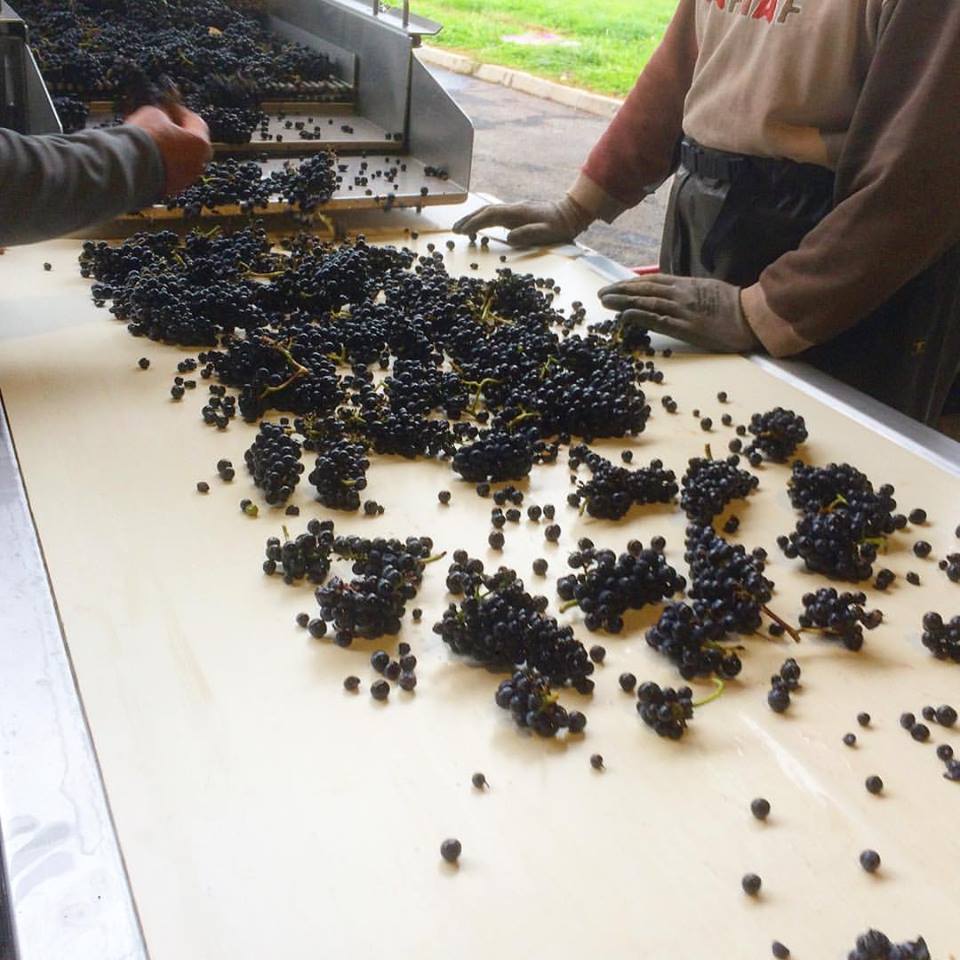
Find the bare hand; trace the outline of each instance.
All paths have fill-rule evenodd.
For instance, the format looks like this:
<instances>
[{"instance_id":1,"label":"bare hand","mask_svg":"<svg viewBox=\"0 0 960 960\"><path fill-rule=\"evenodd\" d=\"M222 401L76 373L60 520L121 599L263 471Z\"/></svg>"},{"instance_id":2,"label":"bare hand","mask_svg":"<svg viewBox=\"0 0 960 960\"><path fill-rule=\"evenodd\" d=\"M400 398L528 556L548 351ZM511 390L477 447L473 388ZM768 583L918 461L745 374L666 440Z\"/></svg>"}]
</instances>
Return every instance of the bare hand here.
<instances>
[{"instance_id":1,"label":"bare hand","mask_svg":"<svg viewBox=\"0 0 960 960\"><path fill-rule=\"evenodd\" d=\"M179 105L172 105L164 109L151 106L141 107L129 115L124 122L145 129L154 140L162 156L165 172L164 195L172 195L178 193L195 181L200 176L213 154L207 125L200 116Z\"/></svg>"},{"instance_id":2,"label":"bare hand","mask_svg":"<svg viewBox=\"0 0 960 960\"><path fill-rule=\"evenodd\" d=\"M743 352L759 346L758 340L744 317L740 303L740 288L719 280L671 276L663 273L639 279L622 281L603 288L598 292L602 305L608 309L623 312L626 319L649 329L714 352Z\"/></svg>"},{"instance_id":3,"label":"bare hand","mask_svg":"<svg viewBox=\"0 0 960 960\"><path fill-rule=\"evenodd\" d=\"M557 202L545 202L527 201L509 204L490 204L459 220L453 227L454 232L464 234L475 234L482 228L500 226L511 228L506 240L509 244L519 246L535 246L571 242L575 237L589 226L593 218L567 196Z\"/></svg>"}]
</instances>

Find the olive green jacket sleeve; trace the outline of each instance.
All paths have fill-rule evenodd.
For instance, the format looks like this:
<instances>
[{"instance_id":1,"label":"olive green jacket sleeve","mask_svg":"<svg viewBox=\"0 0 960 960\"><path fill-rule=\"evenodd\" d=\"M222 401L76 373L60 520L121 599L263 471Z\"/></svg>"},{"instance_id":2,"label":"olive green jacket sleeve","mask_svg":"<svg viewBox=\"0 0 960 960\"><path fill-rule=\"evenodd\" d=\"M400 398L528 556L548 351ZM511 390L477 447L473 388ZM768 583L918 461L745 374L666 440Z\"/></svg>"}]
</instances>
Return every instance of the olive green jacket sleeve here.
<instances>
[{"instance_id":1,"label":"olive green jacket sleeve","mask_svg":"<svg viewBox=\"0 0 960 960\"><path fill-rule=\"evenodd\" d=\"M66 234L156 202L163 193L164 169L160 153L149 134L133 125L104 130L90 130L67 136L57 135L25 136L0 128L0 246L30 243Z\"/></svg>"}]
</instances>

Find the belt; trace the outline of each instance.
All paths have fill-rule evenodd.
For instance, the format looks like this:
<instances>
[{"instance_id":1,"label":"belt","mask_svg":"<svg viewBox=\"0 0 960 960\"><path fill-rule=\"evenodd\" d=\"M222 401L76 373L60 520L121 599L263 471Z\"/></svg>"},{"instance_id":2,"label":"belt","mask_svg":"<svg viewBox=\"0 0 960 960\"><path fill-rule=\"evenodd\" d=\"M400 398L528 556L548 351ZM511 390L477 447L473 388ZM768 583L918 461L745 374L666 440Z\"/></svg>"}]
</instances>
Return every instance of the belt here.
<instances>
[{"instance_id":1,"label":"belt","mask_svg":"<svg viewBox=\"0 0 960 960\"><path fill-rule=\"evenodd\" d=\"M756 158L714 150L704 147L692 140L684 138L680 145L680 162L690 172L705 178L732 181L736 179Z\"/></svg>"}]
</instances>

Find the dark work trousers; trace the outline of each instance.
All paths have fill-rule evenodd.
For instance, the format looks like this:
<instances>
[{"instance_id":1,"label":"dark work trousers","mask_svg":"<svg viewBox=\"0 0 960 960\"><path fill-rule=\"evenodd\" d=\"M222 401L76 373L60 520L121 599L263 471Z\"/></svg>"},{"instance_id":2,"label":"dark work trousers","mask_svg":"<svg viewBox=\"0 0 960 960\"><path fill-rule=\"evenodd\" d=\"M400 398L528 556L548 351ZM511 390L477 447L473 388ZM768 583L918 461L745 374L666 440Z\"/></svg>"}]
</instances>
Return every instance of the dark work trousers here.
<instances>
[{"instance_id":1,"label":"dark work trousers","mask_svg":"<svg viewBox=\"0 0 960 960\"><path fill-rule=\"evenodd\" d=\"M717 278L742 287L752 285L770 263L799 246L804 236L829 213L835 200L833 172L818 166L725 153L684 141L667 211L661 254L660 270L677 275ZM796 357L922 422L935 423L960 372L960 248L959 244L902 287L876 311L830 341L802 353Z\"/></svg>"}]
</instances>

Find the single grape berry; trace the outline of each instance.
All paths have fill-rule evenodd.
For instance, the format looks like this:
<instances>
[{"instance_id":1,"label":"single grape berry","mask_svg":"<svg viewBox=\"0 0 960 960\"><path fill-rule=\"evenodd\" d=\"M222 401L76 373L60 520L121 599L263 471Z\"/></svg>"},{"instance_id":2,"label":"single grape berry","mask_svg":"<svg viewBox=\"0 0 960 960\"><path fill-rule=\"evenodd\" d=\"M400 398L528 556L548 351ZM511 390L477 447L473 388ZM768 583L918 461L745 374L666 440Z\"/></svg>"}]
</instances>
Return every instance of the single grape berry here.
<instances>
[{"instance_id":1,"label":"single grape berry","mask_svg":"<svg viewBox=\"0 0 960 960\"><path fill-rule=\"evenodd\" d=\"M760 820L766 820L770 812L771 808L769 801L763 798L756 798L751 802L750 809L754 817Z\"/></svg>"},{"instance_id":2,"label":"single grape berry","mask_svg":"<svg viewBox=\"0 0 960 960\"><path fill-rule=\"evenodd\" d=\"M445 505L450 503L451 497L451 492L447 490L441 490L438 494L438 499L440 503Z\"/></svg>"},{"instance_id":3,"label":"single grape berry","mask_svg":"<svg viewBox=\"0 0 960 960\"><path fill-rule=\"evenodd\" d=\"M882 860L876 851L867 849L862 852L859 859L862 867L867 873L874 873L879 867Z\"/></svg>"},{"instance_id":4,"label":"single grape berry","mask_svg":"<svg viewBox=\"0 0 960 960\"><path fill-rule=\"evenodd\" d=\"M307 628L309 624L310 618L309 614L305 612L297 613L296 622L299 627L303 628Z\"/></svg>"},{"instance_id":5,"label":"single grape berry","mask_svg":"<svg viewBox=\"0 0 960 960\"><path fill-rule=\"evenodd\" d=\"M441 857L448 863L456 863L461 855L462 851L462 845L459 840L450 838L443 841L440 848Z\"/></svg>"},{"instance_id":6,"label":"single grape berry","mask_svg":"<svg viewBox=\"0 0 960 960\"><path fill-rule=\"evenodd\" d=\"M866 779L865 784L866 790L872 794L877 795L882 792L884 785L882 779L876 775L871 775Z\"/></svg>"},{"instance_id":7,"label":"single grape berry","mask_svg":"<svg viewBox=\"0 0 960 960\"><path fill-rule=\"evenodd\" d=\"M150 364L149 358L141 357L138 361L138 365L140 369L145 370L149 368Z\"/></svg>"},{"instance_id":8,"label":"single grape berry","mask_svg":"<svg viewBox=\"0 0 960 960\"><path fill-rule=\"evenodd\" d=\"M589 657L596 663L601 663L604 661L606 654L606 649L600 645L592 645L589 650Z\"/></svg>"},{"instance_id":9,"label":"single grape berry","mask_svg":"<svg viewBox=\"0 0 960 960\"><path fill-rule=\"evenodd\" d=\"M908 518L911 524L919 525L925 523L927 519L927 514L925 510L921 508L916 508L909 513Z\"/></svg>"},{"instance_id":10,"label":"single grape berry","mask_svg":"<svg viewBox=\"0 0 960 960\"><path fill-rule=\"evenodd\" d=\"M359 687L361 682L359 677L353 676L352 675L345 678L343 682L343 685L346 690L352 692L356 691Z\"/></svg>"},{"instance_id":11,"label":"single grape berry","mask_svg":"<svg viewBox=\"0 0 960 960\"><path fill-rule=\"evenodd\" d=\"M936 709L936 722L946 727L951 727L955 725L958 719L958 714L956 709L949 705L942 705Z\"/></svg>"},{"instance_id":12,"label":"single grape berry","mask_svg":"<svg viewBox=\"0 0 960 960\"><path fill-rule=\"evenodd\" d=\"M771 949L773 957L777 960L789 960L790 954L789 948L779 941L774 940L772 944Z\"/></svg>"},{"instance_id":13,"label":"single grape berry","mask_svg":"<svg viewBox=\"0 0 960 960\"><path fill-rule=\"evenodd\" d=\"M546 540L550 542L555 542L559 540L561 533L561 529L559 525L555 524L551 524L545 528L544 535Z\"/></svg>"},{"instance_id":14,"label":"single grape berry","mask_svg":"<svg viewBox=\"0 0 960 960\"><path fill-rule=\"evenodd\" d=\"M380 701L384 701L388 698L390 690L390 684L385 680L377 680L370 687L371 696L376 700Z\"/></svg>"},{"instance_id":15,"label":"single grape berry","mask_svg":"<svg viewBox=\"0 0 960 960\"><path fill-rule=\"evenodd\" d=\"M866 727L870 725L871 719L870 714L865 712L860 712L857 716L858 724L862 727Z\"/></svg>"},{"instance_id":16,"label":"single grape berry","mask_svg":"<svg viewBox=\"0 0 960 960\"><path fill-rule=\"evenodd\" d=\"M632 692L636 686L637 680L636 675L626 672L621 674L618 681L621 688L624 692Z\"/></svg>"},{"instance_id":17,"label":"single grape berry","mask_svg":"<svg viewBox=\"0 0 960 960\"><path fill-rule=\"evenodd\" d=\"M196 485L197 491L202 494L207 494L210 489L209 484L205 481L199 481Z\"/></svg>"},{"instance_id":18,"label":"single grape berry","mask_svg":"<svg viewBox=\"0 0 960 960\"><path fill-rule=\"evenodd\" d=\"M593 754L590 758L590 764L592 768L596 770L600 770L604 768L604 763L602 755L598 754Z\"/></svg>"},{"instance_id":19,"label":"single grape berry","mask_svg":"<svg viewBox=\"0 0 960 960\"><path fill-rule=\"evenodd\" d=\"M570 711L567 718L568 730L569 734L578 734L583 732L587 723L587 718L581 711Z\"/></svg>"},{"instance_id":20,"label":"single grape berry","mask_svg":"<svg viewBox=\"0 0 960 960\"><path fill-rule=\"evenodd\" d=\"M548 567L547 559L539 558L534 560L532 567L534 573L539 576L543 576L547 573Z\"/></svg>"},{"instance_id":21,"label":"single grape berry","mask_svg":"<svg viewBox=\"0 0 960 960\"><path fill-rule=\"evenodd\" d=\"M755 896L759 893L762 883L761 879L758 875L751 873L743 875L741 882L742 888L744 892L751 896Z\"/></svg>"},{"instance_id":22,"label":"single grape berry","mask_svg":"<svg viewBox=\"0 0 960 960\"><path fill-rule=\"evenodd\" d=\"M851 733L846 733L843 738L843 743L849 747L855 746L857 739L855 734Z\"/></svg>"},{"instance_id":23,"label":"single grape berry","mask_svg":"<svg viewBox=\"0 0 960 960\"><path fill-rule=\"evenodd\" d=\"M472 775L471 781L474 787L479 790L486 788L488 784L486 777L482 772L477 772Z\"/></svg>"}]
</instances>

